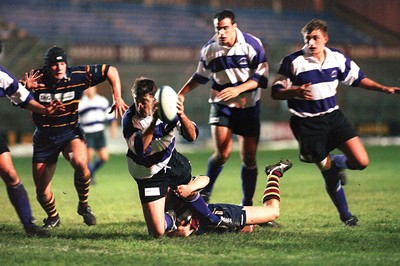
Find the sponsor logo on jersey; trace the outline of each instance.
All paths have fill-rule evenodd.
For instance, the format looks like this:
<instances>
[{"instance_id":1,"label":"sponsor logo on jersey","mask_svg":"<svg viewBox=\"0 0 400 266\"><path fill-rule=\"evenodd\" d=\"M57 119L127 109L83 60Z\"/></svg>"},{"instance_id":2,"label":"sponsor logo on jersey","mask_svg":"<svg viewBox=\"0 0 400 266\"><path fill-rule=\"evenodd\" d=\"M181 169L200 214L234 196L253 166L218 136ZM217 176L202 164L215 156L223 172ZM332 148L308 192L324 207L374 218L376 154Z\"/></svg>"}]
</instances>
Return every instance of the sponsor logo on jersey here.
<instances>
[{"instance_id":1,"label":"sponsor logo on jersey","mask_svg":"<svg viewBox=\"0 0 400 266\"><path fill-rule=\"evenodd\" d=\"M47 93L40 93L39 96L39 101L41 102L48 103L52 101L53 100L58 100L62 102L64 102L72 100L75 98L75 91L69 91L71 92L59 93L55 94Z\"/></svg>"}]
</instances>

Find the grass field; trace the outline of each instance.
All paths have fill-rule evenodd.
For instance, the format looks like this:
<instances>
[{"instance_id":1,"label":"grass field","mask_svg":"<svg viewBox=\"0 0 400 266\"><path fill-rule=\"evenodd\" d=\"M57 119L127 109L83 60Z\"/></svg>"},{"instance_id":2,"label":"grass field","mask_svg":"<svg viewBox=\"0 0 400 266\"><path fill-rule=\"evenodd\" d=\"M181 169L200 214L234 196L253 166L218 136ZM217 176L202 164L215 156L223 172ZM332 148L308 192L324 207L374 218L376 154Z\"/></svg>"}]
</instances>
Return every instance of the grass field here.
<instances>
[{"instance_id":1,"label":"grass field","mask_svg":"<svg viewBox=\"0 0 400 266\"><path fill-rule=\"evenodd\" d=\"M260 198L265 185L263 170L266 163L274 163L282 158L291 158L295 165L285 176L281 183L282 200L280 228L257 227L252 234L236 233L214 235L192 236L186 239L168 238L153 240L148 236L141 210L136 185L128 173L124 155L112 155L109 163L97 174L97 184L91 187L90 204L97 217L98 225L88 228L76 212L77 196L73 187L72 170L61 157L53 184L62 225L52 231L52 237L48 239L27 238L6 193L4 183L0 182L0 200L1 204L0 223L0 265L400 265L400 166L399 161L400 147L388 146L384 147L367 147L370 157L370 166L364 171L348 171L349 181L345 187L350 209L360 220L359 226L352 228L344 227L338 218L337 213L325 192L323 180L315 166L298 162L296 150L262 151L258 152L259 175L255 204L261 205ZM239 203L241 197L239 171L240 163L238 153L233 153L216 184L212 201L217 202ZM31 175L30 158L15 158L14 162L28 192L35 217L40 223L45 215L35 198L35 191ZM210 151L186 154L193 164L193 175L204 174Z\"/></svg>"}]
</instances>

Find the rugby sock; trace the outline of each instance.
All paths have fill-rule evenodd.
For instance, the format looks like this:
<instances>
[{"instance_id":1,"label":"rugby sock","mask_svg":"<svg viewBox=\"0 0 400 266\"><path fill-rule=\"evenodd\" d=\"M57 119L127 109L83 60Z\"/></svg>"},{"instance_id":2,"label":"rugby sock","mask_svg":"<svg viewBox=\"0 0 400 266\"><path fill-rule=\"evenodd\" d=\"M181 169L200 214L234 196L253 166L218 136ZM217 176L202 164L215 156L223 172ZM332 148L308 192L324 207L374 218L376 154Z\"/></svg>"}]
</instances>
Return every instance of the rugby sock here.
<instances>
[{"instance_id":1,"label":"rugby sock","mask_svg":"<svg viewBox=\"0 0 400 266\"><path fill-rule=\"evenodd\" d=\"M48 216L48 217L53 218L58 216L58 213L56 209L56 203L55 198L53 193L51 193L51 196L49 200L47 200L43 197L39 198L38 196L37 199L38 201Z\"/></svg>"},{"instance_id":2,"label":"rugby sock","mask_svg":"<svg viewBox=\"0 0 400 266\"><path fill-rule=\"evenodd\" d=\"M339 213L340 217L341 220L344 221L353 215L348 211L348 207L347 202L344 191L342 187L339 179L337 175L339 169L337 168L335 164L333 164L331 168L327 170L323 171L321 171L325 181L326 189L327 192L336 208Z\"/></svg>"},{"instance_id":3,"label":"rugby sock","mask_svg":"<svg viewBox=\"0 0 400 266\"><path fill-rule=\"evenodd\" d=\"M98 158L96 159L95 160L93 166L90 168L89 168L91 172L91 176L94 176L94 173L103 165L105 161L104 161L99 158Z\"/></svg>"},{"instance_id":4,"label":"rugby sock","mask_svg":"<svg viewBox=\"0 0 400 266\"><path fill-rule=\"evenodd\" d=\"M166 213L165 214L165 230L166 232L172 230L170 229L174 228L174 222L172 217Z\"/></svg>"},{"instance_id":5,"label":"rugby sock","mask_svg":"<svg viewBox=\"0 0 400 266\"><path fill-rule=\"evenodd\" d=\"M210 194L213 188L215 182L217 178L221 172L223 168L223 165L217 166L213 160L213 157L211 156L208 161L207 169L207 173L206 174L210 179L209 183L208 184L203 190L204 192L208 192L208 194Z\"/></svg>"},{"instance_id":6,"label":"rugby sock","mask_svg":"<svg viewBox=\"0 0 400 266\"><path fill-rule=\"evenodd\" d=\"M275 171L270 175L268 176L267 181L266 188L265 188L262 200L263 204L267 201L273 199L280 201L280 190L279 185L281 173L277 171ZM279 173L279 177L278 175Z\"/></svg>"},{"instance_id":7,"label":"rugby sock","mask_svg":"<svg viewBox=\"0 0 400 266\"><path fill-rule=\"evenodd\" d=\"M252 206L253 204L252 200L255 192L257 179L258 172L257 167L256 167L252 169L247 168L243 165L242 164L241 170L242 190L243 196L241 204L243 206Z\"/></svg>"},{"instance_id":8,"label":"rugby sock","mask_svg":"<svg viewBox=\"0 0 400 266\"><path fill-rule=\"evenodd\" d=\"M211 223L217 223L221 220L220 219L217 215L213 214L209 208L208 207L202 196L198 193L195 197L195 198L187 202L190 209L200 215L202 219L206 218L207 220L208 218Z\"/></svg>"},{"instance_id":9,"label":"rugby sock","mask_svg":"<svg viewBox=\"0 0 400 266\"><path fill-rule=\"evenodd\" d=\"M331 159L335 164L338 168L346 169L348 168L347 161L347 157L344 155L336 155L332 154L331 156L330 154Z\"/></svg>"},{"instance_id":10,"label":"rugby sock","mask_svg":"<svg viewBox=\"0 0 400 266\"><path fill-rule=\"evenodd\" d=\"M91 179L90 180L90 176L79 176L75 175L74 178L74 182L76 190L78 194L79 200L79 204L83 207L87 207L88 205L89 188Z\"/></svg>"},{"instance_id":11,"label":"rugby sock","mask_svg":"<svg viewBox=\"0 0 400 266\"><path fill-rule=\"evenodd\" d=\"M18 215L20 220L24 226L27 226L31 224L32 214L27 192L22 183L20 181L20 183L13 187L7 186L7 190L9 198L15 209Z\"/></svg>"}]
</instances>

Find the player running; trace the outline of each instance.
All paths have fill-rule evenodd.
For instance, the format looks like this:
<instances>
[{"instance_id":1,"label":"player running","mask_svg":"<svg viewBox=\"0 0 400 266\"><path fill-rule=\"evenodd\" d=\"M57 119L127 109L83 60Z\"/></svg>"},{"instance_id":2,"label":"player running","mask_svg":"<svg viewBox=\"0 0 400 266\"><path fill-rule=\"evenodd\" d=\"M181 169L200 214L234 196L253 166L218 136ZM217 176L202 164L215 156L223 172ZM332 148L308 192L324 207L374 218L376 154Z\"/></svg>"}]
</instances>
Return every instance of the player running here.
<instances>
[{"instance_id":1,"label":"player running","mask_svg":"<svg viewBox=\"0 0 400 266\"><path fill-rule=\"evenodd\" d=\"M260 108L261 89L266 89L268 85L268 65L266 55L261 41L250 34L241 31L237 26L234 13L230 10L224 10L215 14L213 21L215 35L202 47L200 60L196 71L181 89L179 95L183 102L186 94L203 84L212 81L209 101L211 105L209 122L214 143L214 152L208 160L207 171L206 175L210 177L210 184L201 192L207 202L210 198L214 184L231 153L233 144L232 134L237 134L240 148L242 189L243 195L241 205L251 206L255 190L258 173L256 159L256 154L260 133Z\"/></svg>"},{"instance_id":2,"label":"player running","mask_svg":"<svg viewBox=\"0 0 400 266\"><path fill-rule=\"evenodd\" d=\"M62 48L52 47L45 52L43 68L39 70L43 75L37 87L30 87L36 100L44 105L48 104L54 99L60 100L65 106L66 110L52 115L31 114L36 127L33 139L33 175L36 187L37 199L48 216L44 220L44 227L52 228L60 225L60 217L56 207L55 196L51 190L52 179L56 169L59 154L62 153L65 159L69 161L74 170L74 183L79 199L77 211L84 219L84 223L90 226L96 224L96 219L88 203L90 179L90 173L88 166L87 150L84 133L78 121L78 106L84 90L107 80L110 84L113 92L115 117L121 116L128 107L121 97L121 87L119 74L116 68L106 64L84 65L73 67L67 66L67 56Z\"/></svg>"},{"instance_id":3,"label":"player running","mask_svg":"<svg viewBox=\"0 0 400 266\"><path fill-rule=\"evenodd\" d=\"M304 162L316 164L321 172L325 182L326 190L337 209L340 219L345 225L352 226L357 225L358 218L349 211L344 191L339 177L343 169L360 170L366 168L369 162L368 155L360 139L350 123L339 109L336 99L337 87L339 82L354 87L358 86L365 89L383 92L391 94L400 92L400 88L384 86L366 77L357 64L338 50L326 47L329 38L326 22L318 19L313 19L301 29L305 44L303 49L289 55L283 59L276 79L272 88L272 98L278 100L287 100L289 109L292 114L290 121L291 128L300 145L300 159ZM340 150L345 154L330 154L336 148Z\"/></svg>"}]
</instances>

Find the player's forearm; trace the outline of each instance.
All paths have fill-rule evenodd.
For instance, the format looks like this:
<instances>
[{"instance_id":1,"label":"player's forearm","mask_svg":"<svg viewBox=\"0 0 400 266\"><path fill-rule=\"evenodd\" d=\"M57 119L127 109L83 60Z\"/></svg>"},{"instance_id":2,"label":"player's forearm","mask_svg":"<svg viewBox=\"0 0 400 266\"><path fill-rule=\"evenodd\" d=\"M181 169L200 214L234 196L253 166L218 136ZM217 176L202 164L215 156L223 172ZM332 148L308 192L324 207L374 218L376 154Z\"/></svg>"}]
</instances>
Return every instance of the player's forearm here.
<instances>
[{"instance_id":1,"label":"player's forearm","mask_svg":"<svg viewBox=\"0 0 400 266\"><path fill-rule=\"evenodd\" d=\"M368 78L363 78L360 83L360 87L361 87L368 90L373 90L377 91L386 92L389 90L389 87L384 86L376 82L375 81Z\"/></svg>"},{"instance_id":2,"label":"player's forearm","mask_svg":"<svg viewBox=\"0 0 400 266\"><path fill-rule=\"evenodd\" d=\"M296 96L296 92L295 88L292 88L288 89L282 89L274 91L271 96L275 100L286 100L294 98Z\"/></svg>"},{"instance_id":3,"label":"player's forearm","mask_svg":"<svg viewBox=\"0 0 400 266\"><path fill-rule=\"evenodd\" d=\"M121 99L122 95L121 90L121 86L120 77L118 71L115 67L111 66L110 67L107 74L107 78L112 88L112 91L113 97L115 101Z\"/></svg>"},{"instance_id":4,"label":"player's forearm","mask_svg":"<svg viewBox=\"0 0 400 266\"><path fill-rule=\"evenodd\" d=\"M186 139L190 142L196 140L197 136L196 127L190 119L184 114L182 115L180 115L179 120L180 118L182 134L184 135L185 139Z\"/></svg>"},{"instance_id":5,"label":"player's forearm","mask_svg":"<svg viewBox=\"0 0 400 266\"><path fill-rule=\"evenodd\" d=\"M242 93L248 91L253 90L257 88L258 88L258 82L254 80L249 80L244 83L236 87L236 89L240 91L240 93Z\"/></svg>"},{"instance_id":6,"label":"player's forearm","mask_svg":"<svg viewBox=\"0 0 400 266\"><path fill-rule=\"evenodd\" d=\"M30 110L30 111L42 114L47 114L48 112L48 111L45 106L41 105L41 104L34 100L32 100L28 102L26 106L26 109Z\"/></svg>"},{"instance_id":7,"label":"player's forearm","mask_svg":"<svg viewBox=\"0 0 400 266\"><path fill-rule=\"evenodd\" d=\"M195 82L191 77L186 83L180 90L178 93L178 95L183 95L183 96L187 94L199 86L199 83Z\"/></svg>"}]
</instances>

